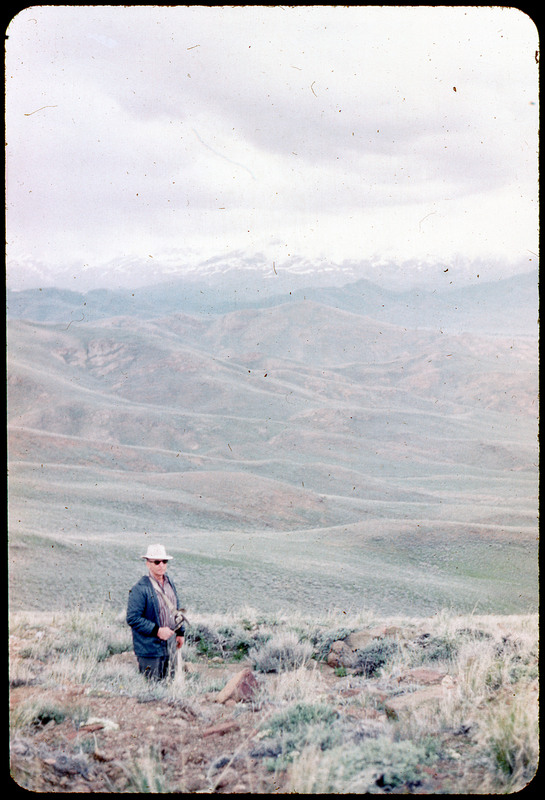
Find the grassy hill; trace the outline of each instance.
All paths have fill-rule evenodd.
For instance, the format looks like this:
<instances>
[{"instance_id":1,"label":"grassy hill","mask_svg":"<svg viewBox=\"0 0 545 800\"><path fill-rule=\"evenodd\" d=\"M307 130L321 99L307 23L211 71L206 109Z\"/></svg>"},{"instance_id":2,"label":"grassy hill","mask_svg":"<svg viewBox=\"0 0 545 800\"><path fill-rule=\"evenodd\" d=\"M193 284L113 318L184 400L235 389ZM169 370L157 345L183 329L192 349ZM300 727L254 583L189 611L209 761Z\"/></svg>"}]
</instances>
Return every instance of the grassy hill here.
<instances>
[{"instance_id":1,"label":"grassy hill","mask_svg":"<svg viewBox=\"0 0 545 800\"><path fill-rule=\"evenodd\" d=\"M404 327L313 301L300 301L206 316L181 312L149 318L129 315L58 323L10 319L8 329L9 517L11 601L15 607L53 602L62 606L85 596L90 604L122 598L139 567L138 556L150 541L163 541L177 556L187 602L209 610L259 603L274 607L371 608L397 614L402 608L425 614L439 607L516 614L537 608L537 340L529 336L501 336ZM44 583L64 575L61 594ZM123 584L109 578L114 559ZM23 570L32 591L18 589Z\"/></svg>"}]
</instances>

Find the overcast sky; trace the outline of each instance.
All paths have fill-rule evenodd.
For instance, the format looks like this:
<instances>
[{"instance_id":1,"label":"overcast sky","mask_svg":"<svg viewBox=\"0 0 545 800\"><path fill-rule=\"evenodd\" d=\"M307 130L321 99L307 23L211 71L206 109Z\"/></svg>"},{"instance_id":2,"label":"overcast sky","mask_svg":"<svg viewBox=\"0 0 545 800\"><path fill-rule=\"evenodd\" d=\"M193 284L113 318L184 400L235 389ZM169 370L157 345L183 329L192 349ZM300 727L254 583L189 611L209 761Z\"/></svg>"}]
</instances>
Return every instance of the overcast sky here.
<instances>
[{"instance_id":1,"label":"overcast sky","mask_svg":"<svg viewBox=\"0 0 545 800\"><path fill-rule=\"evenodd\" d=\"M22 11L8 26L6 48L7 205L8 282L20 289L36 279L36 270L78 263L93 265L119 258L196 259L242 251L264 251L279 262L294 254L339 262L344 259L477 258L535 264L538 245L538 33L532 20L516 9L477 7L207 7L37 6Z\"/></svg>"}]
</instances>

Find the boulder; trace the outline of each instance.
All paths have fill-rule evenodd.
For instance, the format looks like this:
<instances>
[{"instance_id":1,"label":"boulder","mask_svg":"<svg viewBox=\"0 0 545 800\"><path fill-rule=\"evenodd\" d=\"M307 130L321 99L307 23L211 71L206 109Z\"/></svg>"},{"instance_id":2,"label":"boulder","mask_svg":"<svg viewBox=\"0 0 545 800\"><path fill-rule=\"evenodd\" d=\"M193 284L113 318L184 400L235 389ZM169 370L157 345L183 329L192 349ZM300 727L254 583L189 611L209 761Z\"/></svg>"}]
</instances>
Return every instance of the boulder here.
<instances>
[{"instance_id":1,"label":"boulder","mask_svg":"<svg viewBox=\"0 0 545 800\"><path fill-rule=\"evenodd\" d=\"M232 677L221 691L217 695L215 699L217 703L225 703L231 700L238 702L251 700L255 694L258 687L258 683L250 667L248 667L237 673Z\"/></svg>"},{"instance_id":2,"label":"boulder","mask_svg":"<svg viewBox=\"0 0 545 800\"><path fill-rule=\"evenodd\" d=\"M327 663L331 668L344 667L351 667L355 662L355 652L344 641L339 640L332 643L327 659Z\"/></svg>"}]
</instances>

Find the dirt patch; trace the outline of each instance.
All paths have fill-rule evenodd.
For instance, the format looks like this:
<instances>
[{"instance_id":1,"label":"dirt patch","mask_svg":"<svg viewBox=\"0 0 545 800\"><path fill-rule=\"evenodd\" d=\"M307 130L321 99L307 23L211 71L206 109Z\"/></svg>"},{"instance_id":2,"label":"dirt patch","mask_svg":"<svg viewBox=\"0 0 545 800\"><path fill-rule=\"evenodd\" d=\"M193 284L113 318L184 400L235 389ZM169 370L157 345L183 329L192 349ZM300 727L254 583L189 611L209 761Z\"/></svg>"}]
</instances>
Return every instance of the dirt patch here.
<instances>
[{"instance_id":1,"label":"dirt patch","mask_svg":"<svg viewBox=\"0 0 545 800\"><path fill-rule=\"evenodd\" d=\"M92 692L85 686L69 685L53 689L27 685L12 688L10 699L12 710L41 697L52 707L71 707L73 718L60 721L52 719L28 726L14 737L11 744L11 775L20 786L35 792L119 792L162 791L192 793L282 793L287 787L287 772L271 768L270 755L262 743L260 728L275 709L269 704L238 702L218 703L211 692L184 700L149 700ZM348 686L328 666L320 665L319 670L329 698L344 717L382 726L386 715L373 708L351 703L361 697L364 689ZM460 764L450 759L424 771L418 793L434 793L458 782L461 776ZM222 667L191 664L191 668L226 679L242 667L238 664ZM79 708L81 712L80 724L73 720ZM259 682L274 680L273 676L261 676Z\"/></svg>"},{"instance_id":2,"label":"dirt patch","mask_svg":"<svg viewBox=\"0 0 545 800\"><path fill-rule=\"evenodd\" d=\"M103 792L137 790L136 781L165 779L173 791L197 792L206 791L247 793L270 791L271 775L260 759L250 758L249 752L266 710L253 705L240 703L227 707L214 701L211 695L194 698L187 702L156 700L146 702L130 697L90 695L84 686L69 686L54 690L30 686L21 686L12 689L10 703L12 710L42 695L50 706L69 706L75 711L81 707L83 724L76 724L73 719L45 720L43 724L28 726L11 741L11 770L14 780L23 787L38 792ZM147 765L149 776L139 775Z\"/></svg>"}]
</instances>

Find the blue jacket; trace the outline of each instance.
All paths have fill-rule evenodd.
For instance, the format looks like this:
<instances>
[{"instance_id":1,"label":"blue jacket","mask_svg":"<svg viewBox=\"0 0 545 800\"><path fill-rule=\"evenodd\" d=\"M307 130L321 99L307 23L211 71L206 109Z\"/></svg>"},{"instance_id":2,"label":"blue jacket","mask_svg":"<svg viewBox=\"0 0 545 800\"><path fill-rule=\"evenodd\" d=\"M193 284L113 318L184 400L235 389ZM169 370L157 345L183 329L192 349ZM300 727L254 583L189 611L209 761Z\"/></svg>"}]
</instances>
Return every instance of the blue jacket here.
<instances>
[{"instance_id":1,"label":"blue jacket","mask_svg":"<svg viewBox=\"0 0 545 800\"><path fill-rule=\"evenodd\" d=\"M168 642L158 639L157 634L160 625L159 602L155 591L147 574L141 578L130 590L127 609L126 620L132 631L134 649L136 657L149 658L154 658L166 656L168 652ZM171 577L165 576L169 581L175 593L178 607L178 595ZM176 631L177 635L183 635L183 627Z\"/></svg>"}]
</instances>

